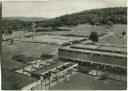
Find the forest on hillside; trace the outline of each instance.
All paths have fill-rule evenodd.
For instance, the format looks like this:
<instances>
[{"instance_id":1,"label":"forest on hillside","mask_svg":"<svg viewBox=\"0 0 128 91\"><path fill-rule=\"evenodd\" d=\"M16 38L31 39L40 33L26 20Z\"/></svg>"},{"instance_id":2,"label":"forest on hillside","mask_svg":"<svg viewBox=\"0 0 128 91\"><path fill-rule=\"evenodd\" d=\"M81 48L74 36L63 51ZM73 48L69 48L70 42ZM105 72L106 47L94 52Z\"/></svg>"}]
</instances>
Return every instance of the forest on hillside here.
<instances>
[{"instance_id":1,"label":"forest on hillside","mask_svg":"<svg viewBox=\"0 0 128 91\"><path fill-rule=\"evenodd\" d=\"M37 21L35 22L36 26L34 27L51 27L68 26L76 26L80 24L87 24L85 23L92 25L92 26L97 25L104 26L108 25L106 26L112 26L114 24L127 24L127 7L116 7L112 8L108 8L96 9L88 10L76 13L69 14L54 18L42 21ZM24 30L28 29L26 30L31 30L32 28L32 23L34 22L30 21L23 21L15 19L4 19L3 17L2 22L2 28L3 32L6 30L19 30L17 31L24 29Z\"/></svg>"},{"instance_id":2,"label":"forest on hillside","mask_svg":"<svg viewBox=\"0 0 128 91\"><path fill-rule=\"evenodd\" d=\"M127 8L125 7L115 7L113 8L108 8L96 9L88 10L76 13L70 14L65 15L51 19L44 21L42 21L36 22L38 26L47 27L52 26L50 27L63 26L75 26L80 24L84 24L87 23L93 26L96 25L103 25L118 24L127 24Z\"/></svg>"}]
</instances>

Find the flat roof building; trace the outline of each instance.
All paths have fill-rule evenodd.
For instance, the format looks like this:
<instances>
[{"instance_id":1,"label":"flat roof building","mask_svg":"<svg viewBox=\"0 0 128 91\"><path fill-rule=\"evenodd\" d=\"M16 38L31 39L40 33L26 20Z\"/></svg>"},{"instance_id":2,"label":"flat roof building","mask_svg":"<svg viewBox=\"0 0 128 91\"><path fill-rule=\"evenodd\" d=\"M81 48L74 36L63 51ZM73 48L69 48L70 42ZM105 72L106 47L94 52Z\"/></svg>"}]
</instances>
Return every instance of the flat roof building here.
<instances>
[{"instance_id":1,"label":"flat roof building","mask_svg":"<svg viewBox=\"0 0 128 91\"><path fill-rule=\"evenodd\" d=\"M121 47L119 48L110 46L96 45L91 45L79 44L77 45L70 46L66 47L63 47L59 48L58 54L60 58L71 59L85 61L86 63L86 61L102 64L111 65L119 67L126 68L127 66L127 54L126 49L125 47L121 48Z\"/></svg>"},{"instance_id":2,"label":"flat roof building","mask_svg":"<svg viewBox=\"0 0 128 91\"><path fill-rule=\"evenodd\" d=\"M108 76L110 74L115 74L122 75L126 76L127 74L127 52L126 47L118 47L112 46L100 45L96 44L98 45L82 44L75 44L77 45L73 45L59 48L58 51L58 55L60 60L67 62L71 62L78 63L79 67L88 67L92 69L97 70L104 72L107 72ZM114 79L116 79L115 77Z\"/></svg>"}]
</instances>

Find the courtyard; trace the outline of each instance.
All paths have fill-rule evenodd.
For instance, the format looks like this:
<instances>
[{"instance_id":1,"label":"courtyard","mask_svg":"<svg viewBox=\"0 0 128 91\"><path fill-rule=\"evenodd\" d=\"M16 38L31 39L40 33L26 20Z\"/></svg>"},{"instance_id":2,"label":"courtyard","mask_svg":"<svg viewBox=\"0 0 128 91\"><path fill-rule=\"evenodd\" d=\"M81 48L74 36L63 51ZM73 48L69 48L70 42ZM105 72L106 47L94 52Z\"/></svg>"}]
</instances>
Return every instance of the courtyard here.
<instances>
[{"instance_id":1,"label":"courtyard","mask_svg":"<svg viewBox=\"0 0 128 91\"><path fill-rule=\"evenodd\" d=\"M96 76L94 76L82 73L77 73L73 75L72 75L70 79L70 82L68 83L63 82L49 89L52 90L105 90L103 89L108 90L125 90L127 88L127 84L124 82L117 81L109 79L105 80L98 80Z\"/></svg>"}]
</instances>

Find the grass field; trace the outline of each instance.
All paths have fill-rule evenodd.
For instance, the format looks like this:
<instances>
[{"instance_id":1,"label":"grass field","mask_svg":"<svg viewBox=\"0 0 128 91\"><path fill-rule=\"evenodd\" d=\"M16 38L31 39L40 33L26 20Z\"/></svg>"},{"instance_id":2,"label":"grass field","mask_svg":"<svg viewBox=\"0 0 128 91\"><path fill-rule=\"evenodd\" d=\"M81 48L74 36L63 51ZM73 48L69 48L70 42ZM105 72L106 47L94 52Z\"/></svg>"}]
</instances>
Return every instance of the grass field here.
<instances>
[{"instance_id":1,"label":"grass field","mask_svg":"<svg viewBox=\"0 0 128 91\"><path fill-rule=\"evenodd\" d=\"M20 42L16 42L12 45L11 46L7 43L4 42L2 45L2 66L4 67L8 67L6 68L12 69L16 67L22 66L25 64L16 61L11 58L15 55L21 54L25 55L29 57L40 57L42 53L43 54L51 54L55 52L57 50L58 46L47 44L34 43Z\"/></svg>"},{"instance_id":2,"label":"grass field","mask_svg":"<svg viewBox=\"0 0 128 91\"><path fill-rule=\"evenodd\" d=\"M114 31L115 31L114 34L111 35L107 37L103 38L102 37L99 41L100 44L108 44L114 46L123 47L127 47L127 34L122 38L122 32L125 31L127 33L127 26L125 25L116 25Z\"/></svg>"}]
</instances>

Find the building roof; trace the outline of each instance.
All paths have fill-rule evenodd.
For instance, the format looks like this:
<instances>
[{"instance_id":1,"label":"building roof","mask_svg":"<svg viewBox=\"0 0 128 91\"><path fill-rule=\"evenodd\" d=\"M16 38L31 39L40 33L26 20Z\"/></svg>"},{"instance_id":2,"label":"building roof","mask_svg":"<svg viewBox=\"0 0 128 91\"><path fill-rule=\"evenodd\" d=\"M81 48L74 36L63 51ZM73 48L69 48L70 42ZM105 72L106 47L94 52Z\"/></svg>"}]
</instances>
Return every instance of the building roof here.
<instances>
[{"instance_id":1,"label":"building roof","mask_svg":"<svg viewBox=\"0 0 128 91\"><path fill-rule=\"evenodd\" d=\"M5 90L20 90L21 88L26 86L36 81L37 81L37 80L31 77L18 73L4 68L3 67L1 71L2 75L2 89Z\"/></svg>"},{"instance_id":2,"label":"building roof","mask_svg":"<svg viewBox=\"0 0 128 91\"><path fill-rule=\"evenodd\" d=\"M127 48L123 47L119 47L105 46L101 45L103 46L97 45L88 45L82 44L79 44L75 45L64 47L59 48L61 49L75 51L76 51L80 52L78 51L83 52L91 53L100 54L107 55L110 56L108 55L112 56L127 57L126 52L127 52Z\"/></svg>"},{"instance_id":3,"label":"building roof","mask_svg":"<svg viewBox=\"0 0 128 91\"><path fill-rule=\"evenodd\" d=\"M42 68L38 70L34 71L34 73L42 74L44 72L49 71L49 70L59 66L65 63L66 62L57 62L57 63L47 66L49 67Z\"/></svg>"},{"instance_id":4,"label":"building roof","mask_svg":"<svg viewBox=\"0 0 128 91\"><path fill-rule=\"evenodd\" d=\"M119 51L125 51L126 52L127 51L127 47L120 47L116 46L104 45L99 44L95 45L87 44L79 44L71 46L71 48L84 49L97 50L95 49L106 50Z\"/></svg>"},{"instance_id":5,"label":"building roof","mask_svg":"<svg viewBox=\"0 0 128 91\"><path fill-rule=\"evenodd\" d=\"M94 45L88 45L82 44L78 44L76 45L72 45L71 48L84 49L92 49L93 50L99 47L100 46Z\"/></svg>"},{"instance_id":6,"label":"building roof","mask_svg":"<svg viewBox=\"0 0 128 91\"><path fill-rule=\"evenodd\" d=\"M115 51L126 52L127 52L127 48L125 47L119 47L107 46L103 46L98 48L101 50L111 51Z\"/></svg>"}]
</instances>

